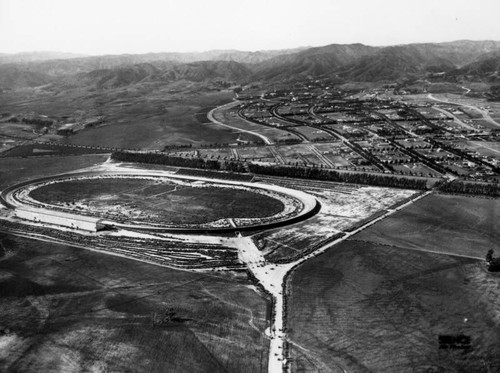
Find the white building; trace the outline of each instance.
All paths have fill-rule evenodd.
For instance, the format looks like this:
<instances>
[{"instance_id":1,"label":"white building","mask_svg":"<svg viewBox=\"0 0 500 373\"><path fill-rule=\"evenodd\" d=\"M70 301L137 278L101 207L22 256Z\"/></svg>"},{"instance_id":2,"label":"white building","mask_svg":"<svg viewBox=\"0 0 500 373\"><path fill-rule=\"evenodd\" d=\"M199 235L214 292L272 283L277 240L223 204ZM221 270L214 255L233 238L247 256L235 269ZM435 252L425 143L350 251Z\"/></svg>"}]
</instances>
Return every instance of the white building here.
<instances>
[{"instance_id":1,"label":"white building","mask_svg":"<svg viewBox=\"0 0 500 373\"><path fill-rule=\"evenodd\" d=\"M96 232L98 228L98 224L101 219L97 218L77 215L62 212L39 208L33 209L22 207L16 207L15 213L18 218L30 221L55 225L57 225L78 230Z\"/></svg>"}]
</instances>

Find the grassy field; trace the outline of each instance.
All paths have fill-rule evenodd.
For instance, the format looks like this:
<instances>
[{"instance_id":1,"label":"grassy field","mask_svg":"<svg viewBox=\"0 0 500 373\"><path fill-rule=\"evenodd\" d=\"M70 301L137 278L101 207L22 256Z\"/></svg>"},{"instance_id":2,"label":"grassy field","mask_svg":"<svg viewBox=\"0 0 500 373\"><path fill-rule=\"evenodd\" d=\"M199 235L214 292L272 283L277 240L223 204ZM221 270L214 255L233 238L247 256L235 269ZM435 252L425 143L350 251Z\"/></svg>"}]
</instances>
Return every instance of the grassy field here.
<instances>
[{"instance_id":1,"label":"grassy field","mask_svg":"<svg viewBox=\"0 0 500 373\"><path fill-rule=\"evenodd\" d=\"M8 95L0 93L0 102L3 111L15 115L23 115L28 112L47 116L57 123L51 130L52 132L67 123L82 123L91 118L102 117L104 121L102 125L84 129L62 140L70 144L125 148L162 149L165 145L174 144L233 143L239 135L224 127L202 124L196 118L196 113L208 106L216 106L230 101L234 95L231 91L206 91L202 83L179 82L174 84L140 84L124 88L117 88L102 90L85 90L69 88L56 93L40 90L12 92ZM38 136L30 132L23 131L23 137L33 138ZM13 124L8 126L15 132L17 137L19 132Z\"/></svg>"},{"instance_id":2,"label":"grassy field","mask_svg":"<svg viewBox=\"0 0 500 373\"><path fill-rule=\"evenodd\" d=\"M151 103L147 102L145 107L137 104L123 111L117 111L110 119L111 125L82 131L68 138L67 142L80 145L96 145L125 148L162 149L165 145L174 144L182 144L227 143L235 142L238 136L231 130L223 127L204 124L199 123L195 115L207 102L214 104L229 99L230 95L226 94L213 94L202 97L194 95L186 95L182 101L178 101L167 104L165 110L157 107L150 107ZM158 101L159 106L160 97L154 95L148 101Z\"/></svg>"},{"instance_id":3,"label":"grassy field","mask_svg":"<svg viewBox=\"0 0 500 373\"><path fill-rule=\"evenodd\" d=\"M447 195L431 195L400 211L356 236L357 239L383 244L393 245L401 248L419 250L425 250L483 258L490 247L497 250L500 239L500 199L475 198Z\"/></svg>"},{"instance_id":4,"label":"grassy field","mask_svg":"<svg viewBox=\"0 0 500 373\"><path fill-rule=\"evenodd\" d=\"M289 283L290 295L288 307L292 372L342 372L341 367L349 372L413 373L418 372L497 372L500 368L498 350L500 335L498 310L500 306L500 277L487 272L482 261L407 250L369 242L348 240L332 248L323 255L306 262L294 272ZM439 335L464 335L470 338L470 350L440 348ZM397 242L398 231L391 235Z\"/></svg>"},{"instance_id":5,"label":"grassy field","mask_svg":"<svg viewBox=\"0 0 500 373\"><path fill-rule=\"evenodd\" d=\"M0 241L7 254L0 259L0 371L19 372L86 372L90 371L133 372L258 372L266 370L268 342L263 333L267 323L267 302L250 287L245 275L232 274L192 273L164 268L65 246L36 241L0 234ZM163 317L170 308L174 314L167 318Z\"/></svg>"},{"instance_id":6,"label":"grassy field","mask_svg":"<svg viewBox=\"0 0 500 373\"><path fill-rule=\"evenodd\" d=\"M282 211L284 207L282 202L269 196L247 190L207 185L200 187L192 183L185 183L179 184L165 180L127 179L93 179L68 181L50 184L31 191L30 196L38 201L59 206L81 206L83 211L87 211L100 216L114 216L119 219L131 219L135 221L158 222L165 224L202 224L225 218L255 218L272 216Z\"/></svg>"}]
</instances>

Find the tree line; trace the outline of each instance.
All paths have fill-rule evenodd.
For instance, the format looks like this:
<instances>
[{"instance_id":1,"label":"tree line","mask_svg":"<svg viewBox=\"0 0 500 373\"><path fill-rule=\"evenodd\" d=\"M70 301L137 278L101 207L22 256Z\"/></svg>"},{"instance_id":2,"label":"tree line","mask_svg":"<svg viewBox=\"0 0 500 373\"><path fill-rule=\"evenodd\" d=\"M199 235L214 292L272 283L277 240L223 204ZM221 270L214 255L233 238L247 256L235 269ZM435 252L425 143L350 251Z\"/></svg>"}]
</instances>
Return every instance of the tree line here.
<instances>
[{"instance_id":1,"label":"tree line","mask_svg":"<svg viewBox=\"0 0 500 373\"><path fill-rule=\"evenodd\" d=\"M446 193L459 194L481 195L485 196L494 197L500 197L500 185L496 184L474 183L470 182L466 182L455 180L454 181L440 185L438 189L439 190Z\"/></svg>"},{"instance_id":2,"label":"tree line","mask_svg":"<svg viewBox=\"0 0 500 373\"><path fill-rule=\"evenodd\" d=\"M251 173L273 176L300 178L327 181L372 185L377 186L384 186L400 188L419 189L423 190L427 189L427 180L423 179L418 179L399 177L395 177L383 175L377 175L365 173L358 173L338 172L333 170L317 168L297 167L274 166L260 165L250 163L249 168Z\"/></svg>"},{"instance_id":3,"label":"tree line","mask_svg":"<svg viewBox=\"0 0 500 373\"><path fill-rule=\"evenodd\" d=\"M249 163L247 169L242 162L234 161L221 161L205 159L199 157L191 158L186 158L159 153L138 153L122 151L112 152L111 159L124 162L133 162L157 164L172 166L213 170L225 170L238 173L246 173L250 172L256 174L272 176L297 178L348 183L401 188L427 190L427 180L383 175L378 175L366 173L356 173L340 172L333 170L314 167L313 168L296 166L262 165Z\"/></svg>"},{"instance_id":4,"label":"tree line","mask_svg":"<svg viewBox=\"0 0 500 373\"><path fill-rule=\"evenodd\" d=\"M186 158L175 156L158 153L138 153L121 151L112 152L111 159L124 162L133 162L155 164L165 165L177 167L188 167L202 169L219 170L221 167L220 163L216 160L211 160L199 158Z\"/></svg>"}]
</instances>

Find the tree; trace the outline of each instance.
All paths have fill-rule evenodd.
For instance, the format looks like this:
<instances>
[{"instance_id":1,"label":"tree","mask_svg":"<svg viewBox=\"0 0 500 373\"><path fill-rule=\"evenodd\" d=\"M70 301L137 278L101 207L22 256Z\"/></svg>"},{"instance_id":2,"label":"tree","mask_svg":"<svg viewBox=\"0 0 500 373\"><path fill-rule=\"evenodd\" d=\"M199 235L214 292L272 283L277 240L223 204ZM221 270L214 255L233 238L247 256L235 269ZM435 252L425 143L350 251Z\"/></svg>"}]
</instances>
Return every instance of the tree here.
<instances>
[{"instance_id":1,"label":"tree","mask_svg":"<svg viewBox=\"0 0 500 373\"><path fill-rule=\"evenodd\" d=\"M495 250L492 249L488 250L488 251L486 255L486 260L488 263L492 262L494 258L493 257L494 251Z\"/></svg>"}]
</instances>

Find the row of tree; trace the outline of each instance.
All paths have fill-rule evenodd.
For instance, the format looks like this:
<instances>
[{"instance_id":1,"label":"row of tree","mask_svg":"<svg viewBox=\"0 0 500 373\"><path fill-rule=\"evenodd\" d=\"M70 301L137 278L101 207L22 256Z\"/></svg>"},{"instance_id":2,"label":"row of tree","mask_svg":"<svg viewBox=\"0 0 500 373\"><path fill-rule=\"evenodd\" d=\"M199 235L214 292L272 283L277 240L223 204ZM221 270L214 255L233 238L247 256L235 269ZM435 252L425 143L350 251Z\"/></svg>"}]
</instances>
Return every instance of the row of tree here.
<instances>
[{"instance_id":1,"label":"row of tree","mask_svg":"<svg viewBox=\"0 0 500 373\"><path fill-rule=\"evenodd\" d=\"M481 195L485 196L494 197L500 197L500 184L493 184L477 183L458 181L460 180L455 180L449 183L444 183L438 187L439 190L446 193L459 194Z\"/></svg>"},{"instance_id":2,"label":"row of tree","mask_svg":"<svg viewBox=\"0 0 500 373\"><path fill-rule=\"evenodd\" d=\"M371 185L378 186L384 186L400 188L419 189L423 190L427 189L427 181L424 179L419 179L370 174L368 173L356 173L340 172L328 169L300 167L271 166L254 164L250 163L249 168L251 173L273 176L288 177L329 181Z\"/></svg>"},{"instance_id":3,"label":"row of tree","mask_svg":"<svg viewBox=\"0 0 500 373\"><path fill-rule=\"evenodd\" d=\"M331 169L303 167L297 166L262 165L249 163L247 169L242 162L234 161L223 161L211 160L198 157L192 158L185 158L159 153L141 153L117 151L112 154L111 159L124 162L134 162L167 165L177 167L183 167L214 170L225 170L238 173L246 173L250 171L251 173L272 176L287 177L360 184L401 188L427 190L427 179L420 179L363 173L357 173L339 172Z\"/></svg>"}]
</instances>

